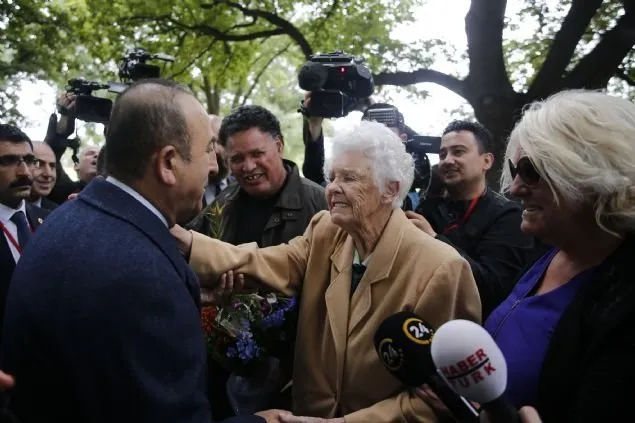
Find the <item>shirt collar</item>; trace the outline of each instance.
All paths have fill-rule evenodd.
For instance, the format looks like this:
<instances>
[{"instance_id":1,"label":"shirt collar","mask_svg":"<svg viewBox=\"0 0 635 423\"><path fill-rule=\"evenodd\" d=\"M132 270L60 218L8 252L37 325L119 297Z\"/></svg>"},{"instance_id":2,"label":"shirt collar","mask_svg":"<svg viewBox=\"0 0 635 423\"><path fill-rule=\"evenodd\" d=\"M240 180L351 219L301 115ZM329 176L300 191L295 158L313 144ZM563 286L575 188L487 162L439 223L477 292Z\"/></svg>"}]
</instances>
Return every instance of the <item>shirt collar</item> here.
<instances>
[{"instance_id":1,"label":"shirt collar","mask_svg":"<svg viewBox=\"0 0 635 423\"><path fill-rule=\"evenodd\" d=\"M41 197L36 200L30 203L41 208L42 206L42 197Z\"/></svg>"},{"instance_id":2,"label":"shirt collar","mask_svg":"<svg viewBox=\"0 0 635 423\"><path fill-rule=\"evenodd\" d=\"M153 205L145 198L131 187L111 176L106 177L106 181L116 186L131 196L139 202L159 218L163 222L166 227L169 227L166 219L157 208Z\"/></svg>"},{"instance_id":3,"label":"shirt collar","mask_svg":"<svg viewBox=\"0 0 635 423\"><path fill-rule=\"evenodd\" d=\"M361 264L364 266L368 266L368 263L372 254L367 257L363 262L360 262L360 259L359 254L357 249L355 247L354 252L353 264Z\"/></svg>"},{"instance_id":4,"label":"shirt collar","mask_svg":"<svg viewBox=\"0 0 635 423\"><path fill-rule=\"evenodd\" d=\"M25 202L23 199L19 206L16 210L5 205L0 203L0 221L4 224L8 223L15 212L22 211L26 215L26 211Z\"/></svg>"}]
</instances>

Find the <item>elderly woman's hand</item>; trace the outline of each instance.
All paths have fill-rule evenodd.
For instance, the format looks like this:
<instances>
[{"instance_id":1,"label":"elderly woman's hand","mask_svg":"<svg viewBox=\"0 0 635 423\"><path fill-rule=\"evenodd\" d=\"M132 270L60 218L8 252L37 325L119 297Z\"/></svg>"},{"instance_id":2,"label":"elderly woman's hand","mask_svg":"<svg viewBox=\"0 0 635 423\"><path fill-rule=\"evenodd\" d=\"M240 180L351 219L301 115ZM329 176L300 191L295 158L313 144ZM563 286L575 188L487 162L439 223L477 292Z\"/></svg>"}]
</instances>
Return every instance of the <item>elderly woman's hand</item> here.
<instances>
[{"instance_id":1,"label":"elderly woman's hand","mask_svg":"<svg viewBox=\"0 0 635 423\"><path fill-rule=\"evenodd\" d=\"M421 215L411 211L406 211L406 215L415 226L432 237L436 237L437 233L435 232L430 224L425 217Z\"/></svg>"},{"instance_id":2,"label":"elderly woman's hand","mask_svg":"<svg viewBox=\"0 0 635 423\"><path fill-rule=\"evenodd\" d=\"M186 257L188 257L191 251L193 236L191 232L178 225L174 225L170 230L171 233L176 240L179 251Z\"/></svg>"},{"instance_id":3,"label":"elderly woman's hand","mask_svg":"<svg viewBox=\"0 0 635 423\"><path fill-rule=\"evenodd\" d=\"M452 417L452 414L446 406L431 389L427 385L423 385L423 386L415 390L416 395L420 397L427 404L434 410L437 415L445 417ZM481 406L476 403L471 401L471 404L477 409Z\"/></svg>"},{"instance_id":4,"label":"elderly woman's hand","mask_svg":"<svg viewBox=\"0 0 635 423\"><path fill-rule=\"evenodd\" d=\"M304 416L297 416L290 414L281 416L280 422L285 423L345 423L345 418L337 418L327 419L314 417Z\"/></svg>"}]
</instances>

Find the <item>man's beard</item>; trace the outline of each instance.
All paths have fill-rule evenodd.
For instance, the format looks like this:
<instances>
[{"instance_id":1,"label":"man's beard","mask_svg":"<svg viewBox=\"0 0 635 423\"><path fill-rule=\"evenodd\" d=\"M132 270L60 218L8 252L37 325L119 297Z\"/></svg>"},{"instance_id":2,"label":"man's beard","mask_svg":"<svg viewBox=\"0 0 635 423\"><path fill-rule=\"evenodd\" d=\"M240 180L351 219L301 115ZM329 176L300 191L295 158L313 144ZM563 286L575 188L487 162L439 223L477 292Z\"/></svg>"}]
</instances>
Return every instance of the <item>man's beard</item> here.
<instances>
[{"instance_id":1,"label":"man's beard","mask_svg":"<svg viewBox=\"0 0 635 423\"><path fill-rule=\"evenodd\" d=\"M229 171L229 167L225 157L224 157L218 153L216 155L218 167L218 172L213 175L209 175L208 179L208 183L212 185L220 182L225 179L228 175Z\"/></svg>"}]
</instances>

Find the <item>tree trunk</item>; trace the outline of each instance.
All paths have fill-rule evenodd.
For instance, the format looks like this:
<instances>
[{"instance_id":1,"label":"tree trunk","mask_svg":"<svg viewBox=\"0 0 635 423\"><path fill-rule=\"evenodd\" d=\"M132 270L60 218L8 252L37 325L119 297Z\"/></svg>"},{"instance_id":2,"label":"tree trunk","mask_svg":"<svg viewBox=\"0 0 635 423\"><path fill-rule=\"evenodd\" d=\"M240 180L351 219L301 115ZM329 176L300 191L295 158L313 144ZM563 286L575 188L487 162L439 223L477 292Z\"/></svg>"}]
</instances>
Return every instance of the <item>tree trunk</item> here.
<instances>
[{"instance_id":1,"label":"tree trunk","mask_svg":"<svg viewBox=\"0 0 635 423\"><path fill-rule=\"evenodd\" d=\"M208 114L216 115L220 115L220 89L217 83L213 88L208 77L209 76L203 76L203 88L206 101L207 110Z\"/></svg>"},{"instance_id":2,"label":"tree trunk","mask_svg":"<svg viewBox=\"0 0 635 423\"><path fill-rule=\"evenodd\" d=\"M499 191L500 185L500 178L503 167L506 164L504 160L508 137L515 124L521 115L522 105L521 97L516 94L511 95L486 95L481 97L473 106L476 119L491 131L493 144L491 150L495 157L494 165L487 175L487 182L492 189Z\"/></svg>"}]
</instances>

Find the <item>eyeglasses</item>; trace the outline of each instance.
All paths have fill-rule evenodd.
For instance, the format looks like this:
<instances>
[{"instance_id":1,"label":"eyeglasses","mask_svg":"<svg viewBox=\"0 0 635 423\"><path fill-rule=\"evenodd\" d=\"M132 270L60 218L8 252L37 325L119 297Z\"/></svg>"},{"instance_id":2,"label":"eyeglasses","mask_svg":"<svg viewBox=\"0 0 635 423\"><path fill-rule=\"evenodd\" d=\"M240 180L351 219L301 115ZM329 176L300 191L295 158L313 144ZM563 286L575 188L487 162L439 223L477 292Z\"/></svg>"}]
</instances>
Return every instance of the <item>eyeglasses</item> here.
<instances>
[{"instance_id":1,"label":"eyeglasses","mask_svg":"<svg viewBox=\"0 0 635 423\"><path fill-rule=\"evenodd\" d=\"M536 185L540 182L541 178L534 165L528 157L524 156L518 160L517 164L515 166L510 158L508 161L510 173L512 177L512 181L518 175L524 183L531 186Z\"/></svg>"},{"instance_id":2,"label":"eyeglasses","mask_svg":"<svg viewBox=\"0 0 635 423\"><path fill-rule=\"evenodd\" d=\"M17 167L24 162L28 166L30 167L35 165L37 160L33 154L28 154L23 156L19 155L9 154L7 155L0 155L0 167L8 167L13 166Z\"/></svg>"}]
</instances>

